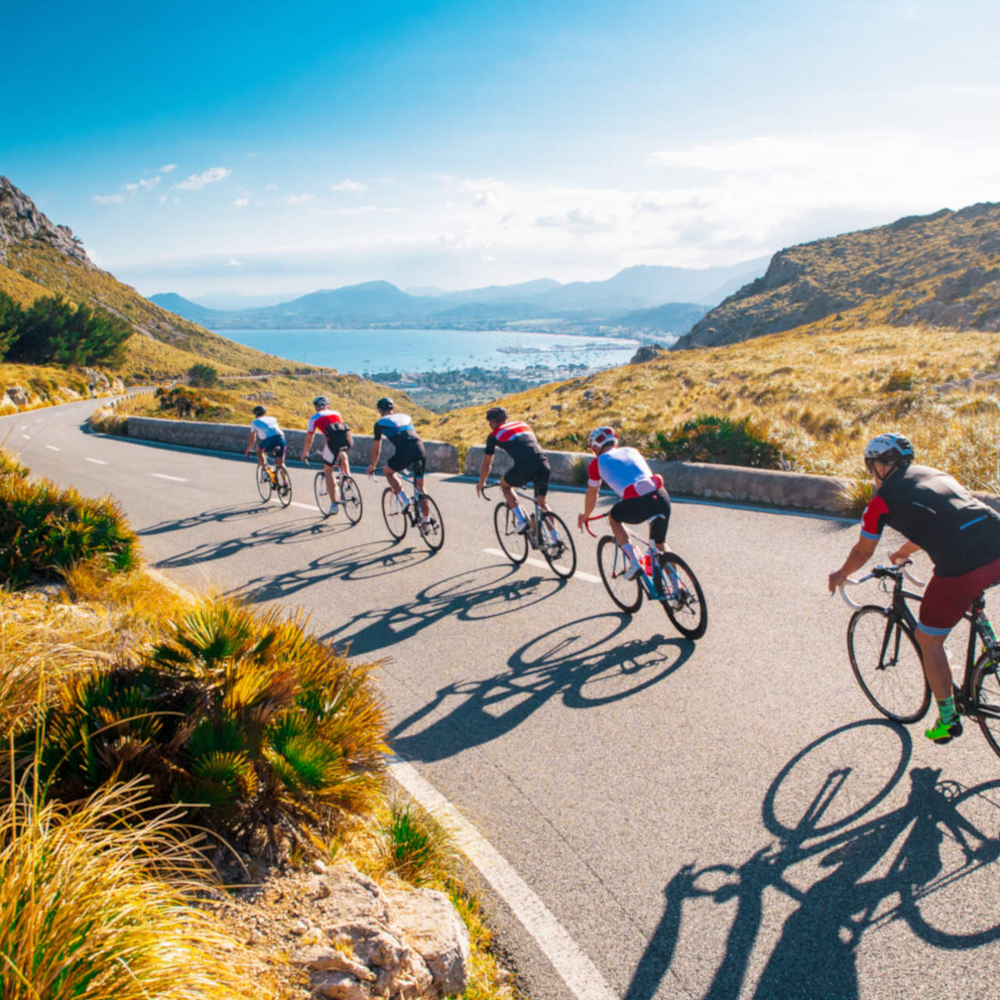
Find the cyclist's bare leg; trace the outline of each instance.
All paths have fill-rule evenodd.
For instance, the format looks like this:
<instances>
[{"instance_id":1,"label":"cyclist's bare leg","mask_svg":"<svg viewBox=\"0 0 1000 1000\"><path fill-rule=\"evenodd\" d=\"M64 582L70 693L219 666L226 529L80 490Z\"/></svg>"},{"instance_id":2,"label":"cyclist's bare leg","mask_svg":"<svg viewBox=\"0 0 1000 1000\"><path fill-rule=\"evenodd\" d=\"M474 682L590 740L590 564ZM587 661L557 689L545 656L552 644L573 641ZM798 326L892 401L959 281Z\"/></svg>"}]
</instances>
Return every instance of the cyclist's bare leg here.
<instances>
[{"instance_id":1,"label":"cyclist's bare leg","mask_svg":"<svg viewBox=\"0 0 1000 1000\"><path fill-rule=\"evenodd\" d=\"M333 474L333 466L329 465L324 462L323 467L324 479L326 484L328 496L331 502L339 502L338 488L336 479Z\"/></svg>"},{"instance_id":2,"label":"cyclist's bare leg","mask_svg":"<svg viewBox=\"0 0 1000 1000\"><path fill-rule=\"evenodd\" d=\"M257 447L256 452L258 462L261 467L267 469L267 464L266 457L264 453L263 449Z\"/></svg>"},{"instance_id":3,"label":"cyclist's bare leg","mask_svg":"<svg viewBox=\"0 0 1000 1000\"><path fill-rule=\"evenodd\" d=\"M507 484L505 478L501 478L499 484L507 505L512 511L518 504L518 500L513 488Z\"/></svg>"},{"instance_id":4,"label":"cyclist's bare leg","mask_svg":"<svg viewBox=\"0 0 1000 1000\"><path fill-rule=\"evenodd\" d=\"M414 477L414 484L418 493L422 494L424 491L424 477L422 476L419 478ZM429 510L426 501L421 501L421 515L425 518L429 516Z\"/></svg>"},{"instance_id":5,"label":"cyclist's bare leg","mask_svg":"<svg viewBox=\"0 0 1000 1000\"><path fill-rule=\"evenodd\" d=\"M402 488L402 484L398 475L398 474L387 465L384 465L384 473L387 480L394 493L398 496Z\"/></svg>"},{"instance_id":6,"label":"cyclist's bare leg","mask_svg":"<svg viewBox=\"0 0 1000 1000\"><path fill-rule=\"evenodd\" d=\"M629 541L628 533L624 526L609 515L608 520L613 536L620 547L624 547Z\"/></svg>"},{"instance_id":7,"label":"cyclist's bare leg","mask_svg":"<svg viewBox=\"0 0 1000 1000\"><path fill-rule=\"evenodd\" d=\"M935 698L940 701L952 696L952 674L947 652L944 647L946 636L929 635L917 627L915 635L922 654L925 674Z\"/></svg>"},{"instance_id":8,"label":"cyclist's bare leg","mask_svg":"<svg viewBox=\"0 0 1000 1000\"><path fill-rule=\"evenodd\" d=\"M347 455L347 451L342 449L338 454L338 459L343 475L348 476L350 473L349 465Z\"/></svg>"}]
</instances>

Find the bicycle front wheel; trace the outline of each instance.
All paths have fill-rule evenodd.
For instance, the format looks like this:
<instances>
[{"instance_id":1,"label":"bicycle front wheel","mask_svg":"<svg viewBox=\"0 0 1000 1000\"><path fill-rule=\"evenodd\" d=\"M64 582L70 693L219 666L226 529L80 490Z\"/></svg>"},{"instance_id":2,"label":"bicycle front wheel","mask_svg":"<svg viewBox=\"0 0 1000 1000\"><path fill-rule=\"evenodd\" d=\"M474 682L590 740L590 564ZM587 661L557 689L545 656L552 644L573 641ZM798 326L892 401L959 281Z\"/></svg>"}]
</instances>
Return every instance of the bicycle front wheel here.
<instances>
[{"instance_id":1,"label":"bicycle front wheel","mask_svg":"<svg viewBox=\"0 0 1000 1000\"><path fill-rule=\"evenodd\" d=\"M984 652L976 662L971 677L971 690L973 701L973 710L983 734L993 751L1000 756L1000 675L998 675L998 665L989 652Z\"/></svg>"},{"instance_id":2,"label":"bicycle front wheel","mask_svg":"<svg viewBox=\"0 0 1000 1000\"><path fill-rule=\"evenodd\" d=\"M325 518L329 516L329 506L330 502L325 479L324 473L320 471L315 474L314 481L314 494L316 503L320 513Z\"/></svg>"},{"instance_id":3,"label":"bicycle front wheel","mask_svg":"<svg viewBox=\"0 0 1000 1000\"><path fill-rule=\"evenodd\" d=\"M347 518L352 524L358 523L362 517L363 503L357 482L350 476L344 475L340 483L340 500Z\"/></svg>"},{"instance_id":4,"label":"bicycle front wheel","mask_svg":"<svg viewBox=\"0 0 1000 1000\"><path fill-rule=\"evenodd\" d=\"M495 532L502 550L513 563L520 564L524 562L528 553L528 541L525 533L517 533L516 528L516 520L513 512L507 505L505 501L501 501L496 504L494 515Z\"/></svg>"},{"instance_id":5,"label":"bicycle front wheel","mask_svg":"<svg viewBox=\"0 0 1000 1000\"><path fill-rule=\"evenodd\" d=\"M407 506L400 503L390 487L386 487L383 491L381 503L384 520L391 536L395 539L400 540L405 536L408 524L408 511Z\"/></svg>"},{"instance_id":6,"label":"bicycle front wheel","mask_svg":"<svg viewBox=\"0 0 1000 1000\"><path fill-rule=\"evenodd\" d=\"M659 556L661 575L660 583L667 596L661 599L661 604L670 620L680 633L689 639L694 640L703 637L707 627L707 608L703 591L697 578L684 559L670 551Z\"/></svg>"},{"instance_id":7,"label":"bicycle front wheel","mask_svg":"<svg viewBox=\"0 0 1000 1000\"><path fill-rule=\"evenodd\" d=\"M292 489L290 477L287 470L284 466L276 467L275 475L278 496L282 507L286 507L291 503L292 495Z\"/></svg>"},{"instance_id":8,"label":"bicycle front wheel","mask_svg":"<svg viewBox=\"0 0 1000 1000\"><path fill-rule=\"evenodd\" d=\"M915 723L926 713L930 699L930 691L924 672L920 650L912 631L883 607L868 605L855 612L850 619L847 632L848 653L855 677L869 701L886 717L900 723Z\"/></svg>"},{"instance_id":9,"label":"bicycle front wheel","mask_svg":"<svg viewBox=\"0 0 1000 1000\"><path fill-rule=\"evenodd\" d=\"M576 567L576 553L573 541L565 522L557 515L550 511L543 516L543 523L540 528L541 542L540 548L544 557L557 576L566 580L572 576ZM552 540L551 532L555 532L555 541Z\"/></svg>"},{"instance_id":10,"label":"bicycle front wheel","mask_svg":"<svg viewBox=\"0 0 1000 1000\"><path fill-rule=\"evenodd\" d=\"M627 580L624 575L628 565L628 560L612 536L608 535L601 538L598 544L597 557L600 574L608 593L615 604L623 611L630 614L636 612L641 606L643 592L638 578Z\"/></svg>"},{"instance_id":11,"label":"bicycle front wheel","mask_svg":"<svg viewBox=\"0 0 1000 1000\"><path fill-rule=\"evenodd\" d=\"M420 512L419 532L424 542L432 551L440 550L444 542L444 525L438 506L432 498L425 494L420 494L417 501Z\"/></svg>"},{"instance_id":12,"label":"bicycle front wheel","mask_svg":"<svg viewBox=\"0 0 1000 1000\"><path fill-rule=\"evenodd\" d=\"M267 468L258 464L256 474L256 480L258 491L262 499L265 503L269 501L273 489L269 471Z\"/></svg>"}]
</instances>

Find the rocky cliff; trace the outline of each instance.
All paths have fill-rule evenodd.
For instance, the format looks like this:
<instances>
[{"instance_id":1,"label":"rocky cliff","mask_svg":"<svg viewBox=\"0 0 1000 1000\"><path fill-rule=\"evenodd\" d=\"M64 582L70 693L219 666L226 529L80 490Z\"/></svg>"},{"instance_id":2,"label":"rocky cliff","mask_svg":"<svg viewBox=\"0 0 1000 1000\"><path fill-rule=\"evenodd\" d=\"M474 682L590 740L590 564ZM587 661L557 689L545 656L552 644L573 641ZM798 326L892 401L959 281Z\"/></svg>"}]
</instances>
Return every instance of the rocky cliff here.
<instances>
[{"instance_id":1,"label":"rocky cliff","mask_svg":"<svg viewBox=\"0 0 1000 1000\"><path fill-rule=\"evenodd\" d=\"M719 346L786 330L851 310L851 324L879 323L900 326L924 323L956 329L1000 330L1000 204L982 203L957 211L945 210L926 216L906 217L886 226L851 233L785 249L774 255L764 276L749 284L710 312L676 343L675 348Z\"/></svg>"},{"instance_id":2,"label":"rocky cliff","mask_svg":"<svg viewBox=\"0 0 1000 1000\"><path fill-rule=\"evenodd\" d=\"M8 247L25 240L36 241L44 243L87 268L93 267L81 242L68 227L54 224L36 207L32 200L11 183L8 178L0 176L0 264L8 267Z\"/></svg>"}]
</instances>

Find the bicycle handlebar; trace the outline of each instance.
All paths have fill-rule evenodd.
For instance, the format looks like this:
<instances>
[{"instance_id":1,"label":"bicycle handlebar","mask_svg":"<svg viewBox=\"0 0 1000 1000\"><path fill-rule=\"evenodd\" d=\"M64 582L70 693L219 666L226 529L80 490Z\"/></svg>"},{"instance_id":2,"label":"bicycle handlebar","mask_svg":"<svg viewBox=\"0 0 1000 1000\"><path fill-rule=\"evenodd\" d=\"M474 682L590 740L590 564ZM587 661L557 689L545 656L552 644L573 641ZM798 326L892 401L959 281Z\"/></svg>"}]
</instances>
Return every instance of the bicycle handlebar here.
<instances>
[{"instance_id":1,"label":"bicycle handlebar","mask_svg":"<svg viewBox=\"0 0 1000 1000\"><path fill-rule=\"evenodd\" d=\"M584 526L591 537L597 537L589 526L589 522L603 519L609 516L607 511L606 513L590 517L584 520Z\"/></svg>"},{"instance_id":2,"label":"bicycle handlebar","mask_svg":"<svg viewBox=\"0 0 1000 1000\"><path fill-rule=\"evenodd\" d=\"M913 564L911 560L907 560L900 565L878 565L863 577L857 579L848 577L838 589L842 598L851 608L858 609L862 607L847 596L845 588L847 585L854 586L860 585L872 579L883 579L887 577L897 578L902 576L915 585L921 587L925 585L924 581L921 581L910 573L907 567Z\"/></svg>"}]
</instances>

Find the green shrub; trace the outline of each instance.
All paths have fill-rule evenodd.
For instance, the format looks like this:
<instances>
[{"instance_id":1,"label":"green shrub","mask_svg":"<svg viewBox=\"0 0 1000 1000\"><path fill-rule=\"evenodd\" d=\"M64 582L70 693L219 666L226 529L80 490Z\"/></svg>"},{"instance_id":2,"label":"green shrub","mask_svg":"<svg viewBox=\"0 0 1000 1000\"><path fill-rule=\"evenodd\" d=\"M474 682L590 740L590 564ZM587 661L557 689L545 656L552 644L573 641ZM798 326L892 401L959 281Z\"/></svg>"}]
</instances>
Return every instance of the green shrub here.
<instances>
[{"instance_id":1,"label":"green shrub","mask_svg":"<svg viewBox=\"0 0 1000 1000\"><path fill-rule=\"evenodd\" d=\"M650 441L650 447L660 456L668 460L681 460L774 469L788 468L792 461L777 443L771 440L765 431L758 428L747 418L741 420L707 415L700 415L666 432L657 432Z\"/></svg>"},{"instance_id":2,"label":"green shrub","mask_svg":"<svg viewBox=\"0 0 1000 1000\"><path fill-rule=\"evenodd\" d=\"M32 480L27 477L28 470L7 455L0 464L0 584L23 588L33 577L52 577L77 562L103 556L115 570L127 570L135 564L137 540L117 504L109 497L98 499L85 497L73 489L63 489L48 480Z\"/></svg>"},{"instance_id":3,"label":"green shrub","mask_svg":"<svg viewBox=\"0 0 1000 1000\"><path fill-rule=\"evenodd\" d=\"M232 601L207 602L184 614L170 629L168 640L154 647L143 662L104 669L69 680L41 723L40 773L60 799L75 800L109 781L144 776L152 785L154 802L207 806L207 814L196 819L244 845L265 832L273 851L282 835L301 836L314 823L335 818L338 811L363 809L378 789L383 765L385 718L383 706L368 679L370 666L354 664L304 631L302 622L283 619L276 610L262 615Z\"/></svg>"},{"instance_id":4,"label":"green shrub","mask_svg":"<svg viewBox=\"0 0 1000 1000\"><path fill-rule=\"evenodd\" d=\"M379 838L385 868L413 885L420 885L445 879L455 854L455 849L447 832L430 816L415 803L396 800L391 803L388 814L376 824L376 832Z\"/></svg>"},{"instance_id":5,"label":"green shrub","mask_svg":"<svg viewBox=\"0 0 1000 1000\"><path fill-rule=\"evenodd\" d=\"M215 386L219 381L219 377L218 370L213 366L206 363L196 363L189 368L187 372L190 385L205 388Z\"/></svg>"}]
</instances>

